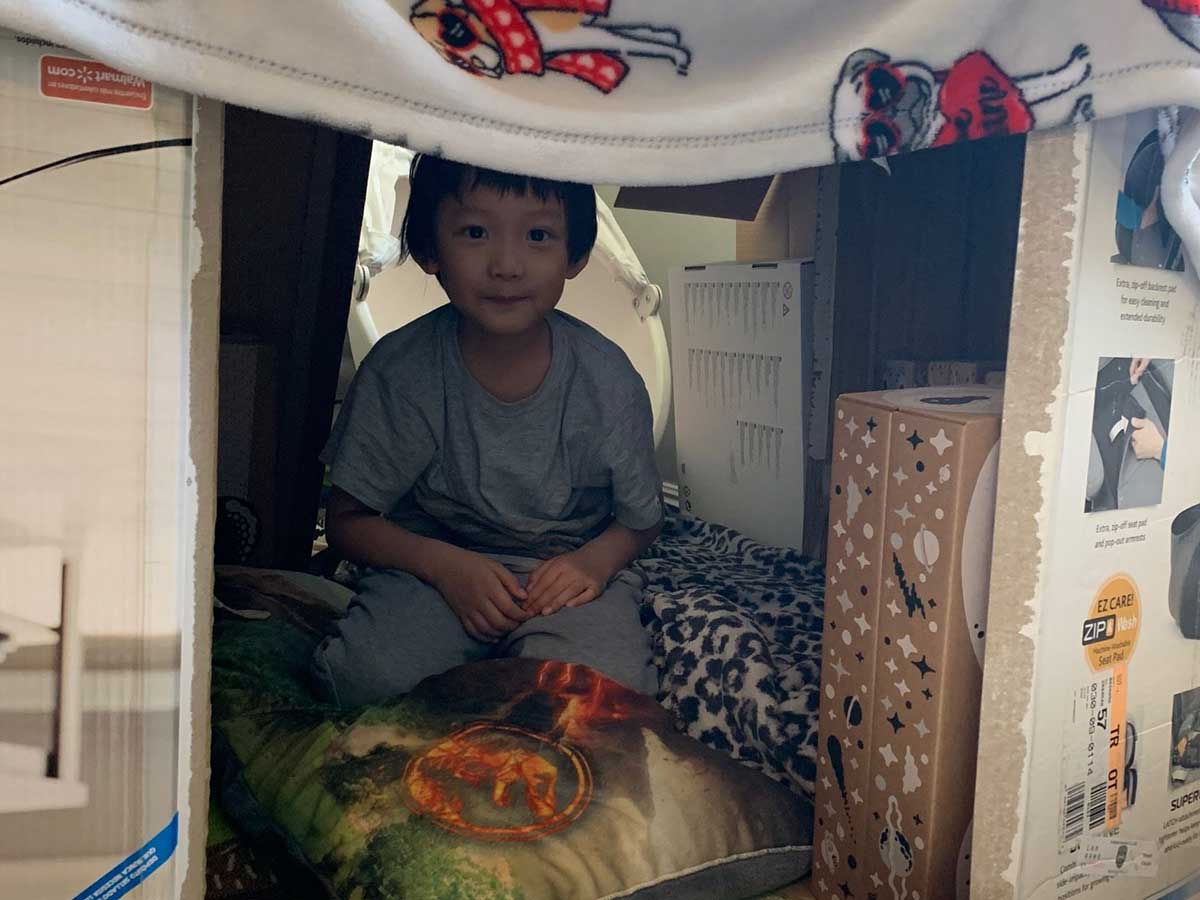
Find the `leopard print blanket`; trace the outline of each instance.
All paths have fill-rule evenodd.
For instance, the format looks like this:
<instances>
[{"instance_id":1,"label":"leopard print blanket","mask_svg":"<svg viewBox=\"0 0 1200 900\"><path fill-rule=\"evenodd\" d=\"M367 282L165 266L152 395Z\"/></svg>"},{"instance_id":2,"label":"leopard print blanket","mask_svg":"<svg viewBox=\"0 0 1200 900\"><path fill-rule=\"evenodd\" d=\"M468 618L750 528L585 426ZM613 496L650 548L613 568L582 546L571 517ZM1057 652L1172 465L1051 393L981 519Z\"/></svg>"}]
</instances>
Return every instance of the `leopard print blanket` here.
<instances>
[{"instance_id":1,"label":"leopard print blanket","mask_svg":"<svg viewBox=\"0 0 1200 900\"><path fill-rule=\"evenodd\" d=\"M649 581L642 602L642 621L651 632L655 661L660 673L660 700L689 735L811 798L816 768L824 577L823 566L793 551L762 545L730 529L702 521L671 518L660 540L634 566Z\"/></svg>"}]
</instances>

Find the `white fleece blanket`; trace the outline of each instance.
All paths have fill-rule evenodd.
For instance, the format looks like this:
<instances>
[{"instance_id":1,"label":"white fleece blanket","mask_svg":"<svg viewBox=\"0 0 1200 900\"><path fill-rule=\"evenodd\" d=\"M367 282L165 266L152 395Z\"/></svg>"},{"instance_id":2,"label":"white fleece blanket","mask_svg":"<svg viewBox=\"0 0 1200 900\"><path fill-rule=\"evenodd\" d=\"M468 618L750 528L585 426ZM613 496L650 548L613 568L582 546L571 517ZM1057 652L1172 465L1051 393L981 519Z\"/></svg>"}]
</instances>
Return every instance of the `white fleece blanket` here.
<instances>
[{"instance_id":1,"label":"white fleece blanket","mask_svg":"<svg viewBox=\"0 0 1200 900\"><path fill-rule=\"evenodd\" d=\"M333 125L480 164L600 183L692 183L766 174L842 159L885 154L1167 105L1200 105L1200 0L857 0L342 0L0 0L0 25L67 45L126 71L195 93Z\"/></svg>"}]
</instances>

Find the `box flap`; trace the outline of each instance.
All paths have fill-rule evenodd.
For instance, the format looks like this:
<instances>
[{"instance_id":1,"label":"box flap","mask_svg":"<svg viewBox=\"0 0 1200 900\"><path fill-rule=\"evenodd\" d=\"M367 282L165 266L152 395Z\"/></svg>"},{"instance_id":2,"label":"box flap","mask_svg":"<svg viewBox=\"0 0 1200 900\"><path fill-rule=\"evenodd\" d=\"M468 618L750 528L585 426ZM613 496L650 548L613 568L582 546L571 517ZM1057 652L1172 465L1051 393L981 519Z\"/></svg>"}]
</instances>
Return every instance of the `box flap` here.
<instances>
[{"instance_id":1,"label":"box flap","mask_svg":"<svg viewBox=\"0 0 1200 900\"><path fill-rule=\"evenodd\" d=\"M618 208L638 209L750 221L755 220L764 199L774 180L773 175L758 178L704 185L676 186L621 187L614 205Z\"/></svg>"},{"instance_id":2,"label":"box flap","mask_svg":"<svg viewBox=\"0 0 1200 900\"><path fill-rule=\"evenodd\" d=\"M924 387L843 395L843 399L849 399L889 411L916 413L932 419L963 424L967 424L983 417L1000 417L1003 409L1003 391L998 388L982 385L955 385L949 386Z\"/></svg>"}]
</instances>

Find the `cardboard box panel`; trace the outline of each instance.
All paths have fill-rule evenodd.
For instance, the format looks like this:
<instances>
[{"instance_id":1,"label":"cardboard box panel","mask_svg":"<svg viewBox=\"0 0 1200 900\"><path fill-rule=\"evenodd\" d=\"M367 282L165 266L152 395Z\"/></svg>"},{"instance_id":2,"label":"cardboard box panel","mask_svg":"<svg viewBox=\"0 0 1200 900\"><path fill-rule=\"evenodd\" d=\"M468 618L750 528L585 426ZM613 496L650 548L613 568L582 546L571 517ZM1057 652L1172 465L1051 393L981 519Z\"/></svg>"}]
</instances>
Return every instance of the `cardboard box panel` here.
<instances>
[{"instance_id":1,"label":"cardboard box panel","mask_svg":"<svg viewBox=\"0 0 1200 900\"><path fill-rule=\"evenodd\" d=\"M941 886L955 881L971 815L991 534L998 447L1000 396L993 390L950 387L843 396L839 400L835 426L833 519L829 539L827 617L848 619L838 642L831 627L822 677L821 765L835 771L836 745L857 750L855 774L860 805L852 831L828 811L818 796L815 872L819 898L844 896L844 886L877 894L883 885L924 897L942 896ZM858 681L842 677L835 653L871 669ZM857 591L841 592L834 580L873 571ZM863 496L858 515L872 516L846 527L855 497ZM839 713L839 709L861 709L862 725ZM868 505L857 481L868 481L873 505ZM851 482L850 503L843 509L838 498ZM856 438L855 432L864 422L869 430ZM868 459L863 447L883 456Z\"/></svg>"},{"instance_id":2,"label":"cardboard box panel","mask_svg":"<svg viewBox=\"0 0 1200 900\"><path fill-rule=\"evenodd\" d=\"M870 797L874 717L871 703L877 658L875 642L865 638L878 632L885 567L880 536L888 515L886 486L891 434L886 410L849 396L838 399L835 415L826 596L826 630L822 658L822 690L818 753L819 769L815 802L817 820L813 880L822 899L843 884L856 896L865 896L866 858L871 830L866 799Z\"/></svg>"},{"instance_id":3,"label":"cardboard box panel","mask_svg":"<svg viewBox=\"0 0 1200 900\"><path fill-rule=\"evenodd\" d=\"M0 667L0 740L10 745L0 759L0 883L33 900L75 895L170 823L178 812L186 824L190 809L180 790L192 773L191 711L181 713L181 684L207 683L207 669L196 672L192 639L208 641L208 630L196 627L195 567L212 556L196 549L198 523L212 520L196 510L197 481L212 479L212 456L189 439L192 425L214 412L189 379L190 364L215 372L216 345L190 344L199 332L193 302L215 313L216 292L191 293L192 268L201 266L192 151L194 105L191 97L140 81L136 87L149 109L57 96L40 91L44 55L78 56L27 37L0 30L0 179L94 150L169 140L173 145L84 161L20 177L0 192L0 281L3 293L0 368L7 383L0 448L0 486L6 499L0 530L0 557L25 554L21 580L6 579L11 616L52 630L44 644L11 627ZM185 834L174 856L138 892L143 898L175 897L190 848ZM199 772L207 771L207 736L196 759ZM45 558L34 567L29 554L40 548ZM220 194L219 178L203 190ZM209 240L204 252L215 253L220 243ZM35 772L31 747L43 758Z\"/></svg>"},{"instance_id":4,"label":"cardboard box panel","mask_svg":"<svg viewBox=\"0 0 1200 900\"><path fill-rule=\"evenodd\" d=\"M1157 201L1158 117L1151 111L1030 140L1007 394L988 657L985 675L977 802L993 814L975 821L977 848L972 883L984 896L1045 900L1193 897L1200 893L1200 765L1200 741L1200 646L1176 619L1178 592L1200 561L1183 539L1200 497L1200 467L1195 465L1200 403L1195 327L1200 310L1200 281L1176 252L1179 244ZM1129 203L1141 208L1131 228L1115 212Z\"/></svg>"}]
</instances>

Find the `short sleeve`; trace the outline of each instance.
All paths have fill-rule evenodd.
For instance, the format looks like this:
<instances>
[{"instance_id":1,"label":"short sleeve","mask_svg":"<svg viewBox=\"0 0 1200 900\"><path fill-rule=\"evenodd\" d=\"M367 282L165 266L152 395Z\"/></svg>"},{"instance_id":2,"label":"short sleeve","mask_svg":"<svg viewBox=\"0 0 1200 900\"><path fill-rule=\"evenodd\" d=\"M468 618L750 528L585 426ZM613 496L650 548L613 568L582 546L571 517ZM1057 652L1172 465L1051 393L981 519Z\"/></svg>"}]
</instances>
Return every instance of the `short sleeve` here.
<instances>
[{"instance_id":1,"label":"short sleeve","mask_svg":"<svg viewBox=\"0 0 1200 900\"><path fill-rule=\"evenodd\" d=\"M415 406L391 387L376 367L371 367L369 358L353 380L320 459L330 467L330 479L333 484L369 507L383 513L389 512L411 489L434 457L435 443L428 423Z\"/></svg>"},{"instance_id":2,"label":"short sleeve","mask_svg":"<svg viewBox=\"0 0 1200 900\"><path fill-rule=\"evenodd\" d=\"M618 523L630 529L639 531L654 528L663 521L662 484L656 467L653 433L653 420L649 397L639 380L635 396L619 416L602 447L602 454L611 474L613 515Z\"/></svg>"}]
</instances>

